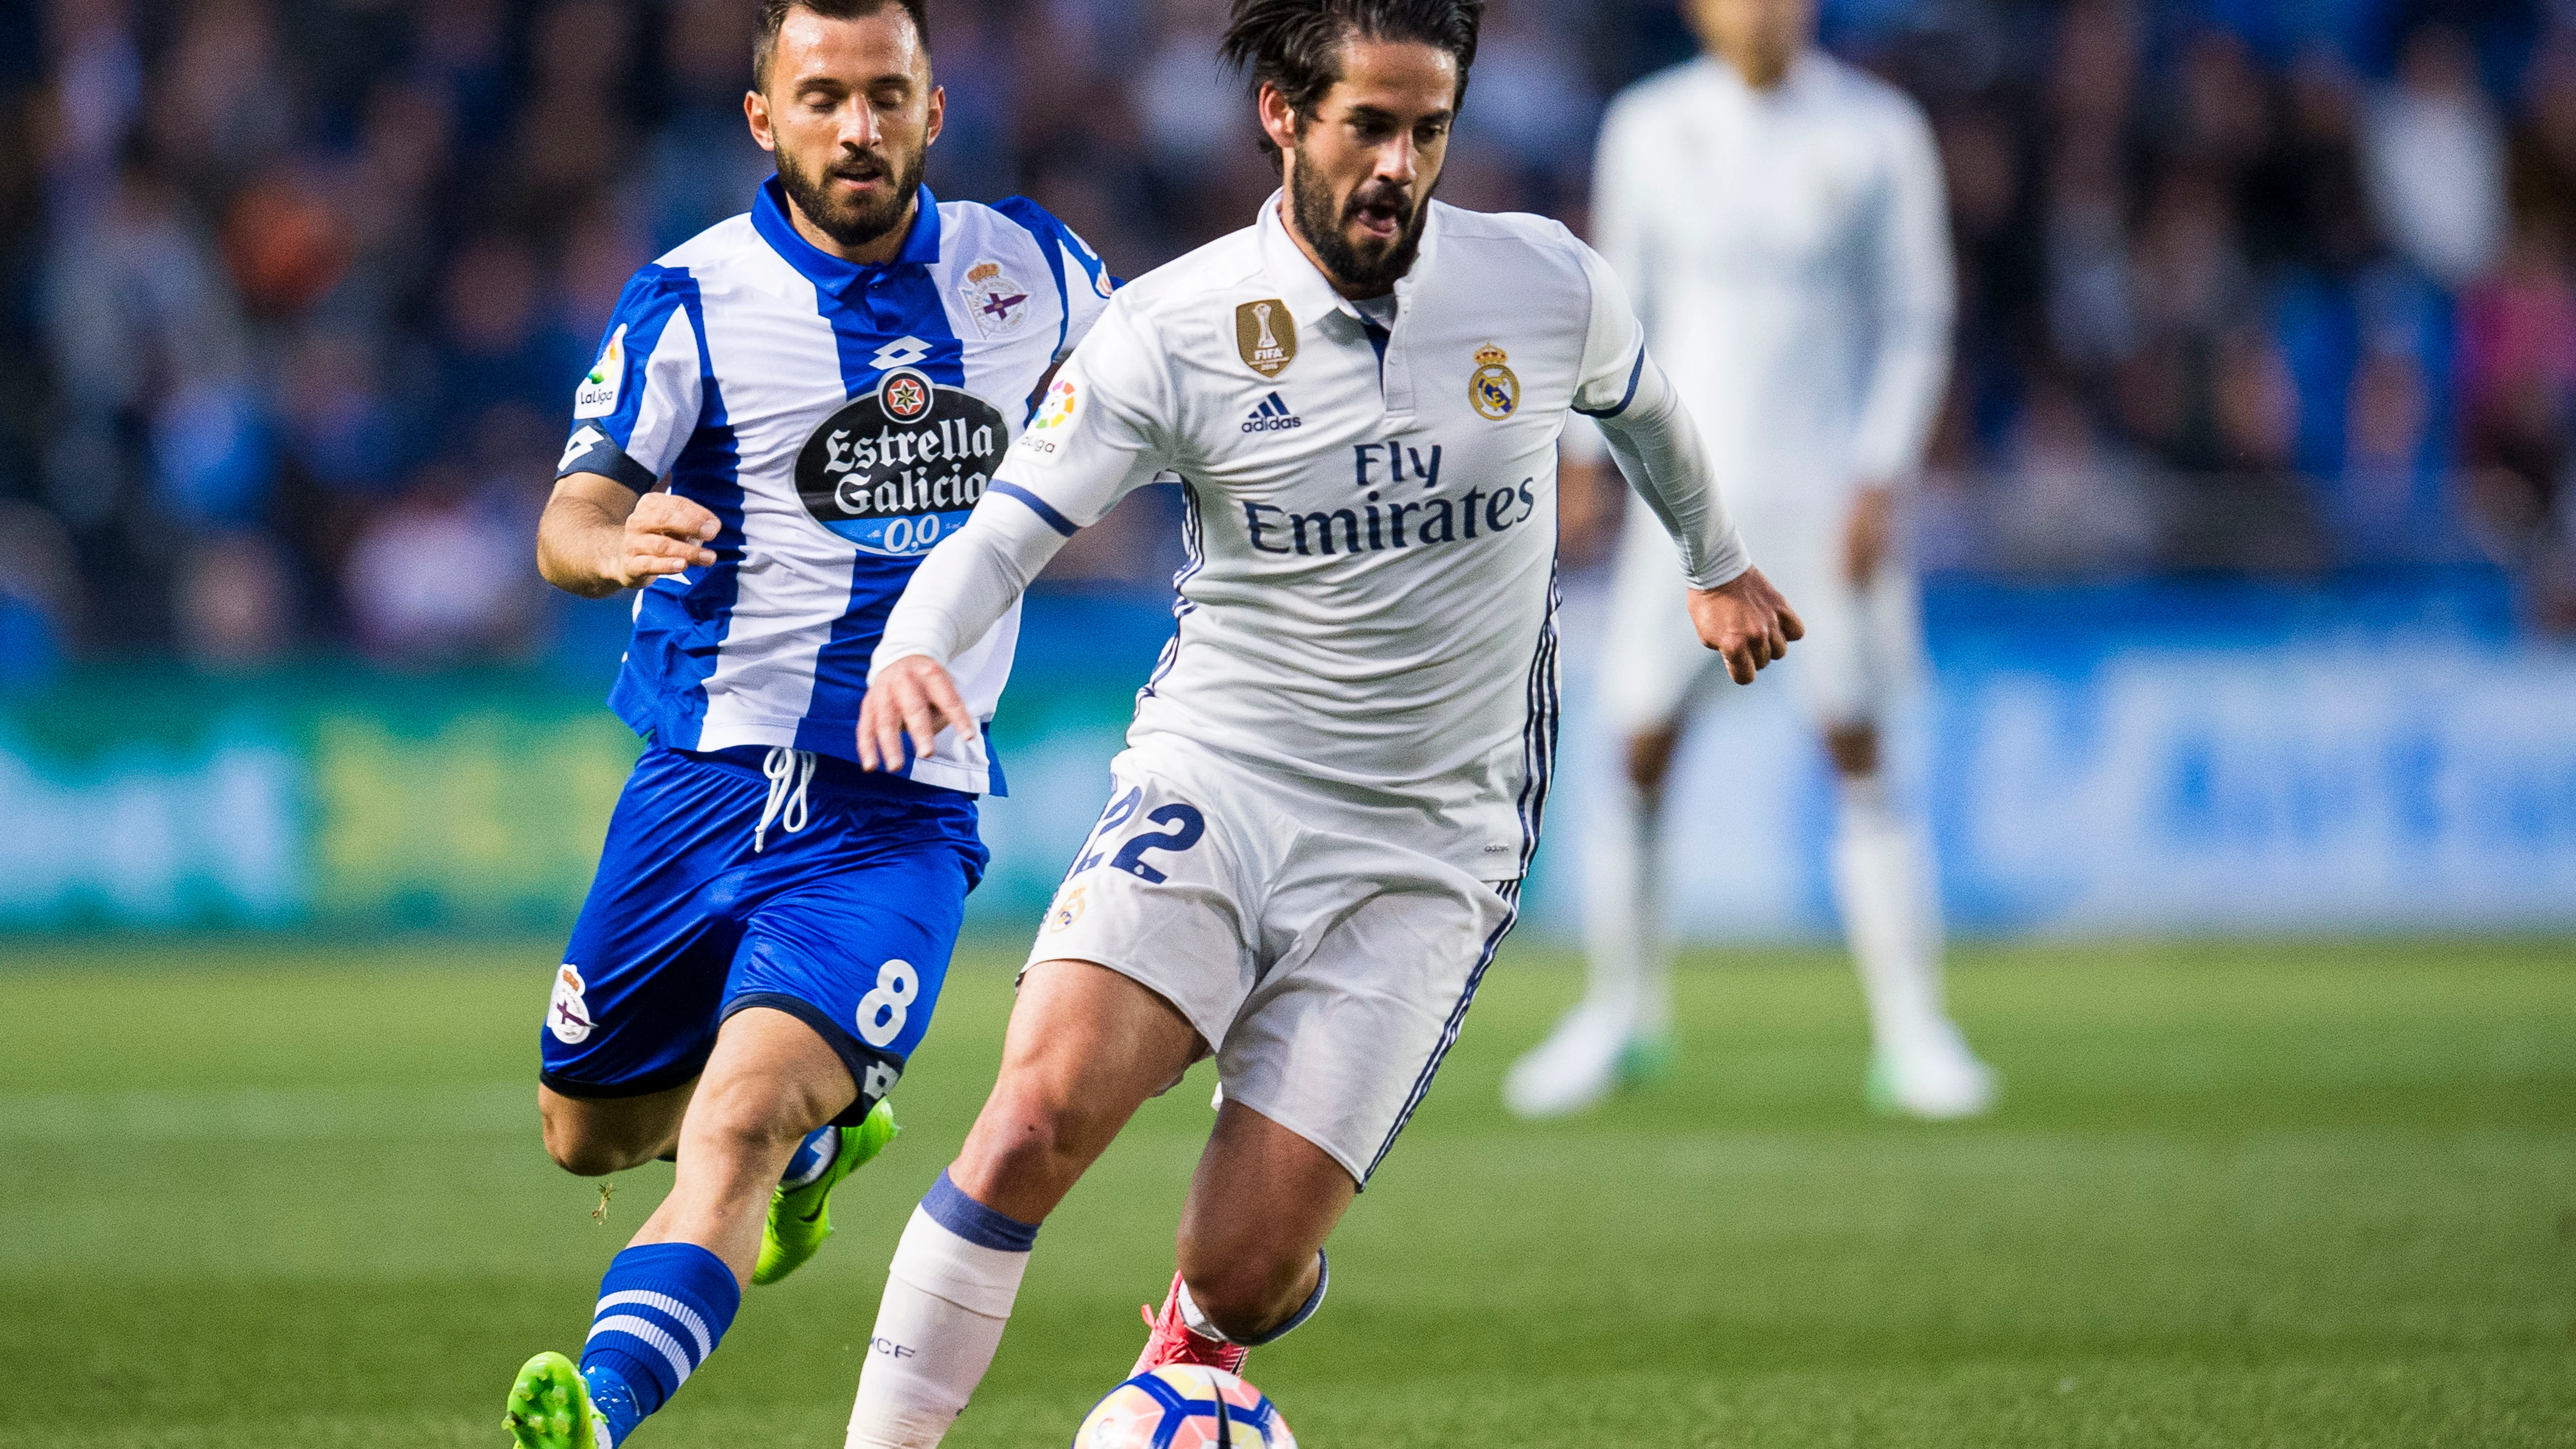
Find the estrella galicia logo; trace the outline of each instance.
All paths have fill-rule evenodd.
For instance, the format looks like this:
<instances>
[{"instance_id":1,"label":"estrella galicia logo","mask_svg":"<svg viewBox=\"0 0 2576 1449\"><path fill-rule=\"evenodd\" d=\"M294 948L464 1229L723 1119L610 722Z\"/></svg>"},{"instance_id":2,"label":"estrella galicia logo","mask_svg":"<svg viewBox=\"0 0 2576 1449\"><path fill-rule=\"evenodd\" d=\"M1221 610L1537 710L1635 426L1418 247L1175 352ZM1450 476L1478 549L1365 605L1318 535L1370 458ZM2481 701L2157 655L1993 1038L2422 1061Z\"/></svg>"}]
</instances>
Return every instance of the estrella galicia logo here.
<instances>
[{"instance_id":1,"label":"estrella galicia logo","mask_svg":"<svg viewBox=\"0 0 2576 1449\"><path fill-rule=\"evenodd\" d=\"M961 389L942 386L915 368L889 370L874 389L850 401L818 427L799 455L795 474L800 498L817 521L864 552L889 557L916 557L963 524L987 485L1009 438L1004 418L994 407Z\"/></svg>"}]
</instances>

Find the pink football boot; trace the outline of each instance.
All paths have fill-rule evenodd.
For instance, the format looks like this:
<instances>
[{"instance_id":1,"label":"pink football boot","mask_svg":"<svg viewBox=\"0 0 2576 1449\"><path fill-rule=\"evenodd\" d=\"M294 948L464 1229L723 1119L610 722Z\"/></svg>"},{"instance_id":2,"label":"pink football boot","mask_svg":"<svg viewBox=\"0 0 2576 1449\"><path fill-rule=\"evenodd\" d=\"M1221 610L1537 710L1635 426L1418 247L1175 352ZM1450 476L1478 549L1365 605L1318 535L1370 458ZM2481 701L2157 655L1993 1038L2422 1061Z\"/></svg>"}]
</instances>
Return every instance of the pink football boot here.
<instances>
[{"instance_id":1,"label":"pink football boot","mask_svg":"<svg viewBox=\"0 0 2576 1449\"><path fill-rule=\"evenodd\" d=\"M1148 1306L1139 1309L1150 1330L1149 1340L1131 1372L1131 1378L1173 1364L1207 1365L1230 1374L1237 1374L1249 1352L1246 1347L1202 1335L1186 1326L1178 1302L1183 1280L1177 1271L1159 1316Z\"/></svg>"}]
</instances>

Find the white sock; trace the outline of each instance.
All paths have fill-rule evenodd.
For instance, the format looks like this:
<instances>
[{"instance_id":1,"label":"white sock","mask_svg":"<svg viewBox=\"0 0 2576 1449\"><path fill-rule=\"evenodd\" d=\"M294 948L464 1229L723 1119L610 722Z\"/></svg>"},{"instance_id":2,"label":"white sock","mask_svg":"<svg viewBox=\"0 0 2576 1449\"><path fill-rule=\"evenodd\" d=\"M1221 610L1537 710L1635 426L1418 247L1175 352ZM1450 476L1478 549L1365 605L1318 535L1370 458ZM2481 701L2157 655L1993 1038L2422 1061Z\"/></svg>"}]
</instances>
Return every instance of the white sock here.
<instances>
[{"instance_id":1,"label":"white sock","mask_svg":"<svg viewBox=\"0 0 2576 1449\"><path fill-rule=\"evenodd\" d=\"M1944 1019L1940 976L1938 912L1929 885L1929 874L1910 825L1893 805L1882 777L1869 776L1841 782L1838 837L1833 848L1833 878L1837 900L1868 1003L1874 1042L1879 1050L1901 1049L1938 1031Z\"/></svg>"},{"instance_id":2,"label":"white sock","mask_svg":"<svg viewBox=\"0 0 2576 1449\"><path fill-rule=\"evenodd\" d=\"M1590 899L1586 920L1590 1004L1623 1015L1636 1035L1654 1037L1666 1033L1670 1019L1670 965L1665 945L1661 886L1660 825L1653 803L1620 771L1597 802L1600 814L1590 830L1587 879Z\"/></svg>"},{"instance_id":3,"label":"white sock","mask_svg":"<svg viewBox=\"0 0 2576 1449\"><path fill-rule=\"evenodd\" d=\"M982 1207L954 1188L945 1174L912 1216L893 1258L848 1428L846 1449L933 1449L947 1432L992 1363L1030 1255L1026 1242L1035 1230Z\"/></svg>"}]
</instances>

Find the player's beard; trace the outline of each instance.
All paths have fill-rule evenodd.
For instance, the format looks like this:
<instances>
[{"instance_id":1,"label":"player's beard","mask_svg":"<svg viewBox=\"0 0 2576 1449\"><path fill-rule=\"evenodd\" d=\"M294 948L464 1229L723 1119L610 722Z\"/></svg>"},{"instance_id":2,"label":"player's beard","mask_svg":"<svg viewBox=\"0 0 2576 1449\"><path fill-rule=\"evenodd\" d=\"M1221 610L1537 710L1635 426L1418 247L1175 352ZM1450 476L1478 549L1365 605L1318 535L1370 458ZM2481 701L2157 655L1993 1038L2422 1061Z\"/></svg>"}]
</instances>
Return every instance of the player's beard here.
<instances>
[{"instance_id":1,"label":"player's beard","mask_svg":"<svg viewBox=\"0 0 2576 1449\"><path fill-rule=\"evenodd\" d=\"M876 152L840 153L830 164L809 170L804 157L782 149L778 152L778 170L783 188L801 213L820 230L844 247L858 248L878 240L903 223L926 169L927 147L905 156L899 171L889 166L886 158ZM840 177L875 179L892 174L897 183L876 202L845 200L836 196L830 183Z\"/></svg>"},{"instance_id":2,"label":"player's beard","mask_svg":"<svg viewBox=\"0 0 2576 1449\"><path fill-rule=\"evenodd\" d=\"M1291 167L1290 198L1297 226L1335 281L1352 290L1381 291L1409 272L1417 256L1421 235L1429 213L1427 192L1418 198L1404 188L1372 179L1355 190L1348 200L1337 205L1328 184L1313 167ZM1349 224L1372 202L1393 210L1400 230L1388 241L1353 242Z\"/></svg>"}]
</instances>

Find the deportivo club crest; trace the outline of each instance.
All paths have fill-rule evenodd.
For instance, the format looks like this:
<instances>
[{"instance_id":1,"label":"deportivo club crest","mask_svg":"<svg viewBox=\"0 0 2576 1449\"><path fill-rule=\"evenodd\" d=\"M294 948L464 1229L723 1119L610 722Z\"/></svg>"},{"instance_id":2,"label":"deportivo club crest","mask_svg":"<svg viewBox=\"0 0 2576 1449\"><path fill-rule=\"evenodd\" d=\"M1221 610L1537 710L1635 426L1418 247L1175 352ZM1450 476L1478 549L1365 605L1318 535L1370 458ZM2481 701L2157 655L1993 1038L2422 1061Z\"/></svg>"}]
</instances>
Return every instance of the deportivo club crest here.
<instances>
[{"instance_id":1,"label":"deportivo club crest","mask_svg":"<svg viewBox=\"0 0 2576 1449\"><path fill-rule=\"evenodd\" d=\"M1276 298L1241 304L1237 309L1237 328L1239 351L1246 364L1264 378L1275 378L1293 362L1298 346L1296 327L1285 303Z\"/></svg>"},{"instance_id":2,"label":"deportivo club crest","mask_svg":"<svg viewBox=\"0 0 2576 1449\"><path fill-rule=\"evenodd\" d=\"M990 338L1014 332L1025 323L1030 313L1030 293L993 261L983 261L969 270L966 281L959 289L966 310L983 336Z\"/></svg>"},{"instance_id":3,"label":"deportivo club crest","mask_svg":"<svg viewBox=\"0 0 2576 1449\"><path fill-rule=\"evenodd\" d=\"M1475 354L1476 368L1470 379L1470 402L1480 414L1490 420L1500 421L1508 418L1517 410L1520 388L1516 374L1508 367L1508 354L1498 346L1488 344Z\"/></svg>"},{"instance_id":4,"label":"deportivo club crest","mask_svg":"<svg viewBox=\"0 0 2576 1449\"><path fill-rule=\"evenodd\" d=\"M797 457L796 480L800 499L817 522L865 553L891 557L917 557L963 523L983 493L1009 439L1008 427L997 409L964 390L941 385L916 368L902 367L886 372L875 388L851 400L818 427Z\"/></svg>"}]
</instances>

